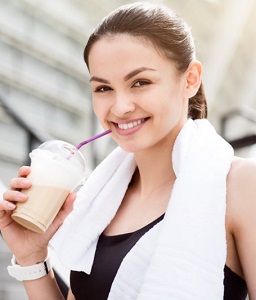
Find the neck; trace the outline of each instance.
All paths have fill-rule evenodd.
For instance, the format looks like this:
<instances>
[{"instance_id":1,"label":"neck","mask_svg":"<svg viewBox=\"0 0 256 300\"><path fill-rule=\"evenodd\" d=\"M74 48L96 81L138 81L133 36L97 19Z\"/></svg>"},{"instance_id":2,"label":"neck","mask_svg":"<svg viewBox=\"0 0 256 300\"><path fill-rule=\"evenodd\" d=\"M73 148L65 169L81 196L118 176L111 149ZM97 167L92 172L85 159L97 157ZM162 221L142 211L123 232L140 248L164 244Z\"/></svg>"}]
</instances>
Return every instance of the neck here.
<instances>
[{"instance_id":1,"label":"neck","mask_svg":"<svg viewBox=\"0 0 256 300\"><path fill-rule=\"evenodd\" d=\"M173 170L172 159L172 152L174 141L170 144L170 140L167 144L166 142L161 145L159 145L153 149L148 149L145 151L135 154L135 158L137 163L138 168L135 174L133 182L139 190L142 198L146 197L158 189L171 188L176 178L175 174Z\"/></svg>"}]
</instances>

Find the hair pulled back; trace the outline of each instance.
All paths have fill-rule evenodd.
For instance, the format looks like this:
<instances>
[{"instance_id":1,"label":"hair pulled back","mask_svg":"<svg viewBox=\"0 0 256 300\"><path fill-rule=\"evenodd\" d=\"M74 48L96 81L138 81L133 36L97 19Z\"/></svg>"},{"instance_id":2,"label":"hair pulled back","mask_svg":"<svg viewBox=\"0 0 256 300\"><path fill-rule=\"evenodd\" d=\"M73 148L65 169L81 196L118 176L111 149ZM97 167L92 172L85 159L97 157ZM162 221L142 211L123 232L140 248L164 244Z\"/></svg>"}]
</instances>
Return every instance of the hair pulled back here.
<instances>
[{"instance_id":1,"label":"hair pulled back","mask_svg":"<svg viewBox=\"0 0 256 300\"><path fill-rule=\"evenodd\" d=\"M102 21L96 28L89 38L86 46L84 50L84 59L89 70L88 58L91 49L95 42L106 36L111 36L121 34L126 34L143 39L151 43L160 53L173 62L180 73L184 73L187 69L190 63L195 57L195 50L193 38L191 34L190 29L186 23L177 14L166 7L143 2L140 2L132 4L124 5L115 10L102 20ZM207 118L207 104L202 83L196 95L189 99L188 117L195 119Z\"/></svg>"}]
</instances>

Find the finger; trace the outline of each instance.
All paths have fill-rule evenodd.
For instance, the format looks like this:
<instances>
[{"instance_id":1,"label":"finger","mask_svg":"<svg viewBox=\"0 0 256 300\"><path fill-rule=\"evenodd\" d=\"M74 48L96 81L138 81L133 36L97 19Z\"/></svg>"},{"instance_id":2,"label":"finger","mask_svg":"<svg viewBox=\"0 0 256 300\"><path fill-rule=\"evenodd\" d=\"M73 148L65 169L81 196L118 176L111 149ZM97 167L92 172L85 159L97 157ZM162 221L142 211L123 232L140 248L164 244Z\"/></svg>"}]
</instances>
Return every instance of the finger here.
<instances>
[{"instance_id":1,"label":"finger","mask_svg":"<svg viewBox=\"0 0 256 300\"><path fill-rule=\"evenodd\" d=\"M4 219L5 214L6 216L6 212L7 211L3 210L1 211L0 212L0 221L3 217Z\"/></svg>"},{"instance_id":2,"label":"finger","mask_svg":"<svg viewBox=\"0 0 256 300\"><path fill-rule=\"evenodd\" d=\"M0 212L5 211L10 211L15 209L16 207L17 206L13 203L8 201L3 200L1 201L0 202ZM3 216L3 213L2 214Z\"/></svg>"},{"instance_id":3,"label":"finger","mask_svg":"<svg viewBox=\"0 0 256 300\"><path fill-rule=\"evenodd\" d=\"M24 177L28 176L28 175L31 171L31 167L27 166L23 166L19 169L18 173L18 177Z\"/></svg>"},{"instance_id":4,"label":"finger","mask_svg":"<svg viewBox=\"0 0 256 300\"><path fill-rule=\"evenodd\" d=\"M57 220L59 224L59 226L63 223L66 218L70 213L73 209L73 205L76 198L76 193L70 193L61 209L59 213L58 212L58 216Z\"/></svg>"},{"instance_id":5,"label":"finger","mask_svg":"<svg viewBox=\"0 0 256 300\"><path fill-rule=\"evenodd\" d=\"M72 212L74 204L74 202L76 198L76 194L77 193L74 192L70 193L65 202L60 212L63 213L65 218Z\"/></svg>"},{"instance_id":6,"label":"finger","mask_svg":"<svg viewBox=\"0 0 256 300\"><path fill-rule=\"evenodd\" d=\"M14 190L17 189L27 189L31 186L31 182L27 179L22 177L17 177L19 178L14 178L10 180L10 189Z\"/></svg>"},{"instance_id":7,"label":"finger","mask_svg":"<svg viewBox=\"0 0 256 300\"><path fill-rule=\"evenodd\" d=\"M8 190L4 192L3 197L4 200L14 202L23 202L27 200L27 195L24 194L18 191L16 191Z\"/></svg>"},{"instance_id":8,"label":"finger","mask_svg":"<svg viewBox=\"0 0 256 300\"><path fill-rule=\"evenodd\" d=\"M2 234L3 234L2 230L12 222L12 220L10 212L5 210L1 210L0 213L0 230Z\"/></svg>"},{"instance_id":9,"label":"finger","mask_svg":"<svg viewBox=\"0 0 256 300\"><path fill-rule=\"evenodd\" d=\"M76 198L76 193L72 192L73 193L70 193L61 209L53 222L47 231L47 233L50 235L48 236L53 236L53 235L63 223L64 221L73 209L74 202Z\"/></svg>"},{"instance_id":10,"label":"finger","mask_svg":"<svg viewBox=\"0 0 256 300\"><path fill-rule=\"evenodd\" d=\"M12 222L11 215L11 213L10 212L16 207L15 204L12 203L4 200L1 200L0 203L0 232L4 228L9 224Z\"/></svg>"}]
</instances>

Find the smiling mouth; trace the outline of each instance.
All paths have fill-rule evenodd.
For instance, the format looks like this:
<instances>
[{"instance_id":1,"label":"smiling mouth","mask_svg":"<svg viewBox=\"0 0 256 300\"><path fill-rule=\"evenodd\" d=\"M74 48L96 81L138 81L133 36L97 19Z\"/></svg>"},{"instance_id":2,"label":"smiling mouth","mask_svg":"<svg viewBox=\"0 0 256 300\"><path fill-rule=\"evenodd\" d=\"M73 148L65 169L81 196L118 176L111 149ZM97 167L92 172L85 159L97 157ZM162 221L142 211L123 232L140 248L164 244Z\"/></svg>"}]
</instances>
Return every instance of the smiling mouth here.
<instances>
[{"instance_id":1,"label":"smiling mouth","mask_svg":"<svg viewBox=\"0 0 256 300\"><path fill-rule=\"evenodd\" d=\"M128 123L116 123L116 125L117 125L119 129L124 130L130 129L135 127L139 125L144 122L145 122L146 118L144 118L142 119Z\"/></svg>"}]
</instances>

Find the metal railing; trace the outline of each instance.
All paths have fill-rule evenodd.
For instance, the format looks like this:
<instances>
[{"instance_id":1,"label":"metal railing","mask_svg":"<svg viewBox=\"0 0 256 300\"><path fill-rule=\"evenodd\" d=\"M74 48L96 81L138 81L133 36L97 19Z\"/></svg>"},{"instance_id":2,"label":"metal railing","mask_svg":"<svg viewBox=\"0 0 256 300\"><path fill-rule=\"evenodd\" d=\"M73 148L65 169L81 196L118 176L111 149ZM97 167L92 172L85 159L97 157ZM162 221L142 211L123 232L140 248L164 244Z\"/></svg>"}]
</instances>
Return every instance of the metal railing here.
<instances>
[{"instance_id":1,"label":"metal railing","mask_svg":"<svg viewBox=\"0 0 256 300\"><path fill-rule=\"evenodd\" d=\"M25 118L20 115L18 109L16 108L7 101L2 97L0 97L0 105L4 110L15 122L17 124L27 133L27 153L30 153L33 149L35 144L40 144L48 140L52 139L52 137L48 136L48 135L41 132L32 126Z\"/></svg>"},{"instance_id":2,"label":"metal railing","mask_svg":"<svg viewBox=\"0 0 256 300\"><path fill-rule=\"evenodd\" d=\"M35 148L35 144L40 144L48 140L52 139L52 137L45 134L34 128L25 118L20 115L18 109L14 107L9 103L2 97L0 97L0 105L9 116L27 133L27 153L29 153ZM55 269L54 271L57 282L62 293L65 298L67 297L68 289L67 285L66 284L59 273Z\"/></svg>"},{"instance_id":3,"label":"metal railing","mask_svg":"<svg viewBox=\"0 0 256 300\"><path fill-rule=\"evenodd\" d=\"M238 149L245 147L252 146L250 145L256 144L256 134L254 133L243 136L242 137L230 140L226 137L227 133L227 128L229 120L230 122L233 118L237 117L241 117L250 122L256 124L256 112L255 110L251 108L246 106L243 106L229 112L222 117L221 120L221 131L220 133L222 137L228 141L235 150Z\"/></svg>"}]
</instances>

